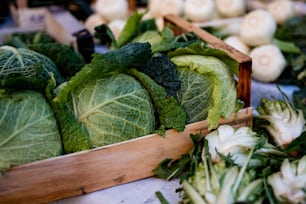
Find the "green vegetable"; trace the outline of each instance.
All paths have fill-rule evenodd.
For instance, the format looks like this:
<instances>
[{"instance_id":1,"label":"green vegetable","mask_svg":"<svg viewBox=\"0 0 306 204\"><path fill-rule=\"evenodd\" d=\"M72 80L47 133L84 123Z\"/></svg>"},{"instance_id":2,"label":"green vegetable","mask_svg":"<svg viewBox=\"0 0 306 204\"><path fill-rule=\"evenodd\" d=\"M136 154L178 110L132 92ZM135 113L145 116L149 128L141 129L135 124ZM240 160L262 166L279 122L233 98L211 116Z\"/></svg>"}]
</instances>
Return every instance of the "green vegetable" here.
<instances>
[{"instance_id":1,"label":"green vegetable","mask_svg":"<svg viewBox=\"0 0 306 204\"><path fill-rule=\"evenodd\" d=\"M152 100L153 100L154 107L157 113L159 128L155 131L161 135L165 135L165 130L173 128L179 131L183 131L185 127L186 123L186 115L184 111L179 104L175 98L167 95L167 93L163 87L156 84L151 78L146 75L133 69L128 72L137 78L149 92Z\"/></svg>"},{"instance_id":2,"label":"green vegetable","mask_svg":"<svg viewBox=\"0 0 306 204\"><path fill-rule=\"evenodd\" d=\"M296 85L302 88L306 86L306 43L306 35L304 31L306 28L306 16L295 16L287 20L283 25L279 25L275 34L275 38L278 40L278 44L284 53L287 62L287 66L282 75L278 78L277 83L293 85ZM297 51L300 50L300 52Z\"/></svg>"},{"instance_id":3,"label":"green vegetable","mask_svg":"<svg viewBox=\"0 0 306 204\"><path fill-rule=\"evenodd\" d=\"M172 62L177 65L177 69L181 83L181 88L178 92L177 97L181 105L187 113L187 122L189 123L196 122L200 120L209 120L209 130L216 128L221 117L229 117L235 110L235 106L237 99L237 91L235 82L232 74L229 68L231 66L233 71L237 68L231 59L227 57L223 58L219 58L216 56L225 56L225 54L220 51L208 48L198 43L196 43L186 48L180 48L168 54ZM231 64L227 64L219 59L223 59L227 62L232 62ZM200 75L198 78L196 74Z\"/></svg>"},{"instance_id":4,"label":"green vegetable","mask_svg":"<svg viewBox=\"0 0 306 204\"><path fill-rule=\"evenodd\" d=\"M273 100L262 98L260 103L257 108L259 115L255 117L259 119L267 121L268 122L262 123L261 127L265 128L268 132L272 138L275 143L279 146L283 148L293 141L295 139L301 135L304 130L306 122L305 121L302 110L296 109L294 108L287 97L284 94L284 99Z\"/></svg>"},{"instance_id":5,"label":"green vegetable","mask_svg":"<svg viewBox=\"0 0 306 204\"><path fill-rule=\"evenodd\" d=\"M28 48L35 51L40 53L46 56L54 62L62 76L68 79L77 73L85 64L85 60L81 54L75 51L71 47L57 43L38 43L30 45L29 44Z\"/></svg>"},{"instance_id":6,"label":"green vegetable","mask_svg":"<svg viewBox=\"0 0 306 204\"><path fill-rule=\"evenodd\" d=\"M104 54L96 53L93 56L91 63L87 64L74 76L68 81L65 87L54 99L54 101L61 104L65 104L67 100L67 96L71 90L82 84L85 84L93 80L98 79L107 75L113 72L121 73L126 71L131 68L136 68L143 67L148 61L152 56L151 49L149 43L129 43L129 44L119 49L108 52Z\"/></svg>"},{"instance_id":7,"label":"green vegetable","mask_svg":"<svg viewBox=\"0 0 306 204\"><path fill-rule=\"evenodd\" d=\"M74 76L66 83L56 89L56 96L52 98L51 102L59 119L64 144L65 152L72 152L126 140L151 133L155 127L155 120L153 106L150 97L148 93L137 80L125 74L130 68L135 67L135 68L144 66L151 57L151 51L148 43L131 43L119 49L103 54L95 54L91 63L86 65ZM66 113L63 115L59 114L62 112Z\"/></svg>"},{"instance_id":8,"label":"green vegetable","mask_svg":"<svg viewBox=\"0 0 306 204\"><path fill-rule=\"evenodd\" d=\"M115 74L83 84L72 90L70 99L67 105L68 109L82 125L87 130L89 138L91 144L95 147L116 143L137 137L146 135L152 132L155 127L154 110L148 93L138 81L127 75L123 74Z\"/></svg>"},{"instance_id":9,"label":"green vegetable","mask_svg":"<svg viewBox=\"0 0 306 204\"><path fill-rule=\"evenodd\" d=\"M248 162L252 155L252 150L248 155L245 164L240 168L237 166L226 167L224 160L217 163L213 164L210 156L208 152L209 151L209 147L205 145L202 154L201 161L196 167L195 165L194 173L190 178L182 180L183 200L184 203L206 203L217 204L241 202L248 202L253 203L262 200L262 185L263 183L261 179L256 179L256 175L254 170L247 170Z\"/></svg>"},{"instance_id":10,"label":"green vegetable","mask_svg":"<svg viewBox=\"0 0 306 204\"><path fill-rule=\"evenodd\" d=\"M121 46L125 45L131 41L134 37L138 35L138 26L144 14L142 13L134 12L127 20L126 24L125 25L118 38L117 43L118 48L123 47Z\"/></svg>"},{"instance_id":11,"label":"green vegetable","mask_svg":"<svg viewBox=\"0 0 306 204\"><path fill-rule=\"evenodd\" d=\"M56 79L57 85L64 81L55 64L47 57L37 52L33 51L29 49L20 48L16 48L9 46L0 46L0 78L1 82L0 87L15 88L44 89L47 83L50 78L50 73L52 73Z\"/></svg>"},{"instance_id":12,"label":"green vegetable","mask_svg":"<svg viewBox=\"0 0 306 204\"><path fill-rule=\"evenodd\" d=\"M142 33L134 38L133 38L131 42L148 42L152 46L152 50L154 53L156 49L157 50L160 45L160 44L163 39L162 35L160 34L158 30L149 30L143 33Z\"/></svg>"},{"instance_id":13,"label":"green vegetable","mask_svg":"<svg viewBox=\"0 0 306 204\"><path fill-rule=\"evenodd\" d=\"M11 33L8 35L3 43L3 45L7 45L12 46L18 48L27 48L29 45L39 43L52 43L56 42L51 36L44 32L43 32L37 31L39 32L23 32L17 33L19 32L14 33Z\"/></svg>"},{"instance_id":14,"label":"green vegetable","mask_svg":"<svg viewBox=\"0 0 306 204\"><path fill-rule=\"evenodd\" d=\"M146 74L147 75L157 83L163 87L164 87L167 92L167 94L176 98L176 93L180 88L180 81L177 75L176 66L165 54L155 54L147 64L142 67L139 67L138 70Z\"/></svg>"},{"instance_id":15,"label":"green vegetable","mask_svg":"<svg viewBox=\"0 0 306 204\"><path fill-rule=\"evenodd\" d=\"M62 154L62 148L61 137L59 133L57 123L53 111L48 102L42 94L36 91L26 90L15 92L7 92L1 89L0 98L0 127L1 131L0 138L0 171L4 171L12 166L23 164L34 161L54 157Z\"/></svg>"}]
</instances>

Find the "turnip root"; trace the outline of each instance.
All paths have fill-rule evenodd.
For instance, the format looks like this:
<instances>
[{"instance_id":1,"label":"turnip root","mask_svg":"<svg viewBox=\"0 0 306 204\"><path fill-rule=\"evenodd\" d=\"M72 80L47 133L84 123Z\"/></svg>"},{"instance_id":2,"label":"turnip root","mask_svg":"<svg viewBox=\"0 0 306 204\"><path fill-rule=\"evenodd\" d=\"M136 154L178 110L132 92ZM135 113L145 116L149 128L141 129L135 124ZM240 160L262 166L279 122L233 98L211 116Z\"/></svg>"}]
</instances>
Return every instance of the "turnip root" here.
<instances>
[{"instance_id":1,"label":"turnip root","mask_svg":"<svg viewBox=\"0 0 306 204\"><path fill-rule=\"evenodd\" d=\"M272 15L275 19L278 24L282 24L295 15L295 13L294 2L290 0L275 0L273 1L267 5L267 9Z\"/></svg>"},{"instance_id":2,"label":"turnip root","mask_svg":"<svg viewBox=\"0 0 306 204\"><path fill-rule=\"evenodd\" d=\"M108 25L114 35L117 40L126 23L126 21L121 19L117 19L115 20L114 20L108 23Z\"/></svg>"},{"instance_id":3,"label":"turnip root","mask_svg":"<svg viewBox=\"0 0 306 204\"><path fill-rule=\"evenodd\" d=\"M245 13L246 9L245 1L243 0L215 0L217 10L221 16L226 17L235 17L243 15Z\"/></svg>"},{"instance_id":4,"label":"turnip root","mask_svg":"<svg viewBox=\"0 0 306 204\"><path fill-rule=\"evenodd\" d=\"M183 9L184 0L163 0L159 6L160 8L159 7L162 16L169 14L171 14L178 15L178 16L182 15Z\"/></svg>"},{"instance_id":5,"label":"turnip root","mask_svg":"<svg viewBox=\"0 0 306 204\"><path fill-rule=\"evenodd\" d=\"M236 49L245 54L249 54L250 48L238 37L240 36L233 35L231 36L230 36L224 39L224 42Z\"/></svg>"},{"instance_id":6,"label":"turnip root","mask_svg":"<svg viewBox=\"0 0 306 204\"><path fill-rule=\"evenodd\" d=\"M125 19L127 18L129 14L128 1L124 0L98 0L95 5L96 7L96 13L97 13L104 19L108 21L110 21L118 19Z\"/></svg>"},{"instance_id":7,"label":"turnip root","mask_svg":"<svg viewBox=\"0 0 306 204\"><path fill-rule=\"evenodd\" d=\"M286 62L285 58L278 47L274 45L270 44L266 45L263 45L256 47L252 50L251 51L249 55L252 57L252 74L253 78L259 81L263 82L267 82L267 83L275 81L281 74L285 68L286 64Z\"/></svg>"},{"instance_id":8,"label":"turnip root","mask_svg":"<svg viewBox=\"0 0 306 204\"><path fill-rule=\"evenodd\" d=\"M183 9L184 15L188 20L195 22L204 22L210 20L214 17L216 12L215 5L213 0L185 0Z\"/></svg>"},{"instance_id":9,"label":"turnip root","mask_svg":"<svg viewBox=\"0 0 306 204\"><path fill-rule=\"evenodd\" d=\"M272 39L274 36L276 30L277 24L274 18L268 11L262 9L258 9L250 12L244 16L240 27L240 31L239 33L241 38L243 42L250 46L257 46L271 43Z\"/></svg>"},{"instance_id":10,"label":"turnip root","mask_svg":"<svg viewBox=\"0 0 306 204\"><path fill-rule=\"evenodd\" d=\"M157 18L161 17L160 5L161 5L162 0L148 0L148 10L151 16L155 18Z\"/></svg>"}]
</instances>

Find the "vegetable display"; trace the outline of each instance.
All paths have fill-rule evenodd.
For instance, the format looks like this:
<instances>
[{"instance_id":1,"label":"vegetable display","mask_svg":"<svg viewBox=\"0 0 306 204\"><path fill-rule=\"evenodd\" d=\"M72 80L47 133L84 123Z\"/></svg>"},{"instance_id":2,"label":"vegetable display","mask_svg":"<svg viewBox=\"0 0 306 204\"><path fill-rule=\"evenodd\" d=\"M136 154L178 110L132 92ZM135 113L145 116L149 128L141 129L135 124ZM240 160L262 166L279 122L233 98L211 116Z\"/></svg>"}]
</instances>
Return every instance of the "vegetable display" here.
<instances>
[{"instance_id":1,"label":"vegetable display","mask_svg":"<svg viewBox=\"0 0 306 204\"><path fill-rule=\"evenodd\" d=\"M295 92L295 106L290 103L288 99L274 101L263 98L257 109L258 115L254 116L254 127L244 127L236 128L230 125L219 125L220 119L229 118L239 109L242 102L237 99L237 89L238 63L221 50L212 48L191 33L175 36L169 26L159 30L152 20L143 21L144 14L136 13L120 23L120 31L115 32L111 25L116 19L107 18L108 26L101 19L94 19L97 26L90 25L92 33L102 42L110 45L110 52L93 54L91 62L86 63L81 55L70 48L53 42L38 43L34 38L29 44L17 42L0 47L0 173L14 166L26 163L121 142L153 133L165 136L166 130L173 129L178 132L184 131L187 124L207 120L209 133L203 138L196 134L189 135L194 145L189 153L176 160L167 158L154 172L156 176L167 180L180 177L181 185L179 190L182 203L298 203L304 203L306 199L306 167L305 148L306 126L304 104L305 92ZM276 81L289 65L299 70L298 84L304 84L304 53L304 46L299 47L286 41L294 36L298 36L297 31L277 30L277 24L287 26L291 21L280 19L276 22L272 14L264 10L257 10L245 17L239 34L235 40L253 59L253 75L255 79L264 82ZM243 15L245 11L243 1L234 1L236 8L224 10L222 1L216 1L216 6L220 14L227 16ZM162 6L176 4L176 14L184 11L188 20L199 21L204 17L187 16L187 2L196 4L200 2L168 0L162 2ZM280 59L270 67L268 62L277 55ZM269 47L268 53L264 53L259 49ZM249 30L254 29L251 34L244 30L243 25ZM268 23L261 28L257 27L259 23ZM106 1L99 1L97 5L103 7L101 2L110 3ZM107 11L99 11L101 18ZM168 10L155 15L165 15ZM257 68L269 68L269 72ZM115 13L125 16L127 13ZM256 11L259 16L252 16Z\"/></svg>"},{"instance_id":2,"label":"vegetable display","mask_svg":"<svg viewBox=\"0 0 306 204\"><path fill-rule=\"evenodd\" d=\"M12 88L12 93L22 90L29 91L38 91L48 101L55 118L63 149L63 154L71 153L129 140L138 137L154 133L164 136L166 130L171 129L178 131L184 131L186 124L208 119L210 130L215 129L220 118L229 116L236 111L237 91L234 75L238 73L238 64L221 50L210 48L203 42L191 34L189 35L175 36L171 29L166 28L162 31L158 31L151 21L142 22L142 14L136 13L128 19L123 31L118 38L114 38L111 30L107 27L100 26L96 28L97 36L103 36L100 29L104 29L112 42L110 51L104 54L98 53L94 54L90 63L85 63L83 57L67 46L60 45L56 43L29 43L23 48L16 48L8 46L2 46L3 53L9 52L14 58L5 57L2 59L15 59L9 61L25 66L19 69L15 66L3 63L1 83L3 89ZM17 86L19 81L30 82L27 86ZM191 82L196 79L200 86L194 86ZM39 79L44 76L41 81L33 83L32 78ZM35 64L27 66L27 60ZM195 104L199 104L197 108L193 108ZM7 79L11 80L8 87ZM37 57L39 62L33 61Z\"/></svg>"},{"instance_id":3,"label":"vegetable display","mask_svg":"<svg viewBox=\"0 0 306 204\"><path fill-rule=\"evenodd\" d=\"M254 116L254 127L243 127L235 128L230 125L220 125L217 129L210 132L205 137L195 134L189 135L193 142L193 146L189 153L182 155L180 159L173 160L169 158L164 160L154 171L155 175L166 180L170 180L174 178L179 178L180 182L180 186L176 191L179 195L180 203L236 203L240 202L255 203L281 203L300 204L305 203L306 197L305 187L306 185L306 165L305 148L306 124L300 110L295 108L289 103L284 94L284 99L280 100L263 99L263 104L259 107L259 114ZM262 120L268 120L266 123ZM283 140L287 141L280 143Z\"/></svg>"}]
</instances>

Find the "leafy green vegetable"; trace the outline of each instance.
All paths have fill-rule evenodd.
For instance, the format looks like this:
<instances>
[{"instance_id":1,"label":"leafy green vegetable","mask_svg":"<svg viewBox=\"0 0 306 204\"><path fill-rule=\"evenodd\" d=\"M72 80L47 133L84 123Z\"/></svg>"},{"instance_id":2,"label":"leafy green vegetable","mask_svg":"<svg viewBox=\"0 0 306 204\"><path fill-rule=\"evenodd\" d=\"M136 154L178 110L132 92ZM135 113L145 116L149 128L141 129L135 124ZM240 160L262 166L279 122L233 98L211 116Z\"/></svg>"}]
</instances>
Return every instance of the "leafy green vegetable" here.
<instances>
[{"instance_id":1,"label":"leafy green vegetable","mask_svg":"<svg viewBox=\"0 0 306 204\"><path fill-rule=\"evenodd\" d=\"M187 123L191 123L200 121L205 120L208 116L208 109L213 106L213 100L207 100L212 98L213 82L212 78L208 76L199 74L198 72L188 69L188 67L179 67L177 70L179 78L181 82L181 86L177 93L177 97L180 104L183 108L187 114Z\"/></svg>"},{"instance_id":2,"label":"leafy green vegetable","mask_svg":"<svg viewBox=\"0 0 306 204\"><path fill-rule=\"evenodd\" d=\"M158 30L149 30L143 33L142 33L131 40L131 42L142 42L142 43L146 42L150 43L151 47L152 47L152 51L155 52L155 50L157 50L160 45L160 44L163 39L162 35L160 34Z\"/></svg>"},{"instance_id":3,"label":"leafy green vegetable","mask_svg":"<svg viewBox=\"0 0 306 204\"><path fill-rule=\"evenodd\" d=\"M85 60L81 54L73 50L70 46L64 45L57 43L37 43L35 44L29 45L28 48L35 51L40 53L46 56L54 62L62 76L68 79L77 73L85 64Z\"/></svg>"},{"instance_id":4,"label":"leafy green vegetable","mask_svg":"<svg viewBox=\"0 0 306 204\"><path fill-rule=\"evenodd\" d=\"M7 45L12 46L18 48L27 48L28 46L29 45L39 43L54 43L55 41L51 36L44 32L38 31L36 32L30 32L10 33L7 37L3 43L3 45Z\"/></svg>"},{"instance_id":5,"label":"leafy green vegetable","mask_svg":"<svg viewBox=\"0 0 306 204\"><path fill-rule=\"evenodd\" d=\"M306 16L296 16L286 21L284 25L278 26L277 30L274 37L282 43L278 45L282 50L285 56L287 62L287 66L279 78L278 77L277 83L286 84L296 85L300 87L306 86L306 39L306 34L304 31L306 28ZM301 51L297 53L297 47ZM285 51L283 48L286 47ZM289 50L286 48L290 48ZM285 47L284 45L285 41Z\"/></svg>"},{"instance_id":6,"label":"leafy green vegetable","mask_svg":"<svg viewBox=\"0 0 306 204\"><path fill-rule=\"evenodd\" d=\"M70 99L67 105L68 110L82 125L87 130L91 145L95 147L111 144L131 139L137 137L146 135L152 132L155 128L154 111L149 94L142 86L139 82L130 76L123 74L115 74L83 84L72 90Z\"/></svg>"},{"instance_id":7,"label":"leafy green vegetable","mask_svg":"<svg viewBox=\"0 0 306 204\"><path fill-rule=\"evenodd\" d=\"M1 87L16 88L24 87L31 88L40 89L44 89L50 77L51 72L55 77L57 84L59 84L64 81L55 64L47 57L37 52L33 51L29 49L20 48L16 48L9 46L0 46L0 73ZM23 84L19 83L23 82Z\"/></svg>"},{"instance_id":8,"label":"leafy green vegetable","mask_svg":"<svg viewBox=\"0 0 306 204\"><path fill-rule=\"evenodd\" d=\"M59 103L54 102L53 99L55 92L62 88L66 84L64 83L55 89L56 85L53 77L51 77L45 90L45 94L50 103L52 107L59 125L59 130L61 134L62 138L63 148L65 153L71 153L89 149L92 148L92 144L91 144L89 139L87 130L81 126L82 125L68 109L67 106L60 106Z\"/></svg>"},{"instance_id":9,"label":"leafy green vegetable","mask_svg":"<svg viewBox=\"0 0 306 204\"><path fill-rule=\"evenodd\" d=\"M42 94L36 91L26 90L15 92L7 92L1 89L0 98L0 127L1 131L0 138L0 171L3 171L14 165L18 165L38 160L54 157L62 154L62 148L61 137L59 133L56 119L55 119L53 111L48 102Z\"/></svg>"},{"instance_id":10,"label":"leafy green vegetable","mask_svg":"<svg viewBox=\"0 0 306 204\"><path fill-rule=\"evenodd\" d=\"M118 38L117 43L118 48L119 48L131 41L133 38L139 34L138 31L138 25L139 25L144 14L145 13L141 13L135 12L127 19L127 21L125 25Z\"/></svg>"},{"instance_id":11,"label":"leafy green vegetable","mask_svg":"<svg viewBox=\"0 0 306 204\"><path fill-rule=\"evenodd\" d=\"M70 91L80 85L85 84L93 80L98 79L107 75L113 72L118 72L116 73L125 72L131 68L136 68L143 67L148 61L151 57L151 49L149 43L129 43L128 45L124 46L119 49L108 52L104 54L96 53L93 56L91 63L87 64L74 76L69 80L65 86L60 92L53 100L58 103L65 104L67 100L67 97Z\"/></svg>"},{"instance_id":12,"label":"leafy green vegetable","mask_svg":"<svg viewBox=\"0 0 306 204\"><path fill-rule=\"evenodd\" d=\"M140 72L136 71L136 69L131 69L128 73L136 77L149 92L151 97L153 101L154 107L156 109L159 125L160 127L155 131L161 135L165 135L165 130L173 128L179 131L183 131L185 127L186 123L186 115L184 111L179 104L177 100L173 97L168 95L164 88L155 83L150 77Z\"/></svg>"},{"instance_id":13,"label":"leafy green vegetable","mask_svg":"<svg viewBox=\"0 0 306 204\"><path fill-rule=\"evenodd\" d=\"M143 67L139 67L138 70L146 74L147 75L157 83L162 86L166 89L168 95L170 95L174 97L176 97L176 93L180 88L180 81L177 75L176 66L165 54L155 54L149 62L144 66Z\"/></svg>"},{"instance_id":14,"label":"leafy green vegetable","mask_svg":"<svg viewBox=\"0 0 306 204\"><path fill-rule=\"evenodd\" d=\"M237 90L233 75L230 71L229 66L232 64L226 64L217 57L218 53L224 56L223 52L212 49L205 47L202 44L196 43L186 48L180 48L168 54L172 62L177 65L182 88L178 93L178 100L187 113L188 123L194 122L207 119L209 122L209 130L213 129L217 127L220 117L229 117L235 110L235 106L237 99ZM205 76L206 80L202 76L196 77L195 73ZM225 61L233 61L228 59L224 58ZM199 84L201 84L201 90L199 90ZM197 109L193 113L192 109ZM188 69L185 73L184 69ZM232 67L234 70L236 67Z\"/></svg>"},{"instance_id":15,"label":"leafy green vegetable","mask_svg":"<svg viewBox=\"0 0 306 204\"><path fill-rule=\"evenodd\" d=\"M132 67L138 68L144 66L151 57L151 51L149 43L131 43L121 48L104 54L95 54L90 64L86 64L79 72L68 81L56 89L56 96L51 100L51 104L57 109L56 114L64 111L65 115L61 118L61 115L58 116L64 141L65 152L74 152L76 148L81 149L94 147L130 139L136 137L145 135L152 132L155 127L155 120L153 106L150 98L147 92L138 81L124 74ZM77 127L81 125L82 129ZM82 145L78 144L80 140Z\"/></svg>"}]
</instances>

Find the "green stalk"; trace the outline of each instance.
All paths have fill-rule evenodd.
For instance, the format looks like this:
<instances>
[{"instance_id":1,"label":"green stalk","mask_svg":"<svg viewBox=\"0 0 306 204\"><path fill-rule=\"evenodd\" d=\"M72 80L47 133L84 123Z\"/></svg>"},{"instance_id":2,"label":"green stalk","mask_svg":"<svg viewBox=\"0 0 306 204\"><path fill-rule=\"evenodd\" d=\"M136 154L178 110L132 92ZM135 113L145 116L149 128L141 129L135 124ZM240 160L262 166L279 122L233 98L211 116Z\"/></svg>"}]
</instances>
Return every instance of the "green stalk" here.
<instances>
[{"instance_id":1,"label":"green stalk","mask_svg":"<svg viewBox=\"0 0 306 204\"><path fill-rule=\"evenodd\" d=\"M255 147L253 147L250 152L248 156L246 161L240 170L240 173L239 171L238 177L235 184L233 188L233 192L236 193L239 187L242 180L244 174L247 168L249 162L253 154Z\"/></svg>"},{"instance_id":2,"label":"green stalk","mask_svg":"<svg viewBox=\"0 0 306 204\"><path fill-rule=\"evenodd\" d=\"M192 203L195 204L207 204L194 188L185 180L182 182L182 186L187 194L188 194L189 199L191 199Z\"/></svg>"},{"instance_id":3,"label":"green stalk","mask_svg":"<svg viewBox=\"0 0 306 204\"><path fill-rule=\"evenodd\" d=\"M211 193L212 189L211 186L209 180L210 182L210 176L208 167L207 158L208 149L207 141L205 139L205 143L202 153L202 160L204 164L204 167L206 179L205 183L206 181L206 189L208 189Z\"/></svg>"}]
</instances>

